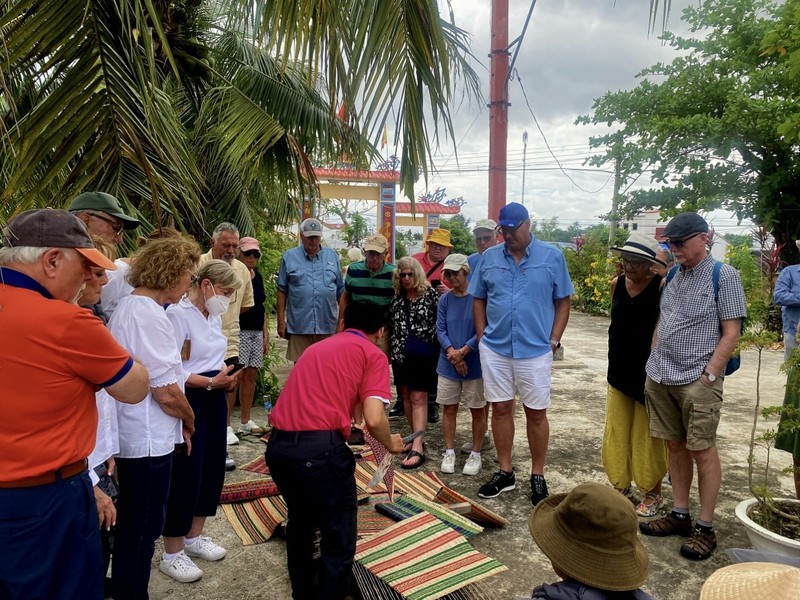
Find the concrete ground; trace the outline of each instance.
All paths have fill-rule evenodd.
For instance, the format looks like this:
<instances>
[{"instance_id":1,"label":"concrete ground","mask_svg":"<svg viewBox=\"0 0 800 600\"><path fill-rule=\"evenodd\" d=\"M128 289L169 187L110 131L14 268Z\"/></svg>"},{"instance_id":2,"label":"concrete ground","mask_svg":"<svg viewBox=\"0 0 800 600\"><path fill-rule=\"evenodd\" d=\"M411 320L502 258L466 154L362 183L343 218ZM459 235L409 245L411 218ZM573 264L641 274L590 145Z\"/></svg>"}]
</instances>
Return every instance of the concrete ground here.
<instances>
[{"instance_id":1,"label":"concrete ground","mask_svg":"<svg viewBox=\"0 0 800 600\"><path fill-rule=\"evenodd\" d=\"M546 476L551 494L565 492L583 481L606 482L600 458L606 388L607 319L573 312L564 337L565 360L555 365L552 384L552 407L549 412L551 434ZM757 356L754 351L745 351L740 371L726 379L723 414L718 434L718 444L723 466L723 481L715 519L719 548L709 560L697 563L682 558L678 552L682 538L641 538L651 555L652 567L645 589L659 599L697 599L703 582L714 570L729 563L724 549L750 546L743 528L733 516L736 504L747 497L747 456L755 395ZM226 600L279 600L291 598L285 562L285 544L280 534L265 544L243 547L221 512L207 523L206 534L228 549L227 558L217 563L197 562L206 574L194 584L180 584L157 571L161 550L158 546L149 588L152 600L203 598ZM529 508L527 475L530 465L522 409L518 407L514 462L519 475L517 490L483 502L512 521L508 528L489 530L471 539L477 549L503 562L510 570L487 581L493 597L507 599L529 596L533 586L557 579L547 559L536 547L527 530ZM764 351L760 387L763 405L781 404L786 375L779 372L783 351ZM475 499L479 485L488 479L495 468L493 449L484 453L483 469L477 477L461 476L464 456L460 454L455 475L438 475L452 488ZM254 438L242 438L240 445L228 447L237 464L245 464L264 452L264 444ZM432 425L427 440L427 468L438 471L443 446L440 425ZM470 436L468 411L459 412L457 447ZM790 455L776 450L771 459L777 471L791 465ZM789 476L780 476L775 490L791 497L793 488ZM250 478L254 475L237 469L225 478L229 482ZM392 428L406 434L409 430L406 422L392 421ZM671 504L671 487L663 486L668 508ZM263 409L258 408L253 418L263 423ZM278 376L284 379L290 368L282 367ZM693 512L697 510L696 487L693 493Z\"/></svg>"}]
</instances>

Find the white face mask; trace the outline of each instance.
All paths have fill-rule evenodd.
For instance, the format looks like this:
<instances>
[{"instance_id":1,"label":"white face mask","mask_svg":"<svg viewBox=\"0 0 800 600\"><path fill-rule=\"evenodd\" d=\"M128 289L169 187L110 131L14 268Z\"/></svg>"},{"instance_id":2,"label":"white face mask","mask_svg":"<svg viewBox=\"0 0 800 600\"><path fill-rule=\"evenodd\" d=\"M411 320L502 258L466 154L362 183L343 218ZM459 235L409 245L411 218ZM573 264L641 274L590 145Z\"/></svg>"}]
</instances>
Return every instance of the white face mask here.
<instances>
[{"instance_id":1,"label":"white face mask","mask_svg":"<svg viewBox=\"0 0 800 600\"><path fill-rule=\"evenodd\" d=\"M205 300L205 307L208 313L212 316L220 316L226 313L231 302L231 298L221 295L217 295L212 284L211 285L212 291L214 294L209 298Z\"/></svg>"}]
</instances>

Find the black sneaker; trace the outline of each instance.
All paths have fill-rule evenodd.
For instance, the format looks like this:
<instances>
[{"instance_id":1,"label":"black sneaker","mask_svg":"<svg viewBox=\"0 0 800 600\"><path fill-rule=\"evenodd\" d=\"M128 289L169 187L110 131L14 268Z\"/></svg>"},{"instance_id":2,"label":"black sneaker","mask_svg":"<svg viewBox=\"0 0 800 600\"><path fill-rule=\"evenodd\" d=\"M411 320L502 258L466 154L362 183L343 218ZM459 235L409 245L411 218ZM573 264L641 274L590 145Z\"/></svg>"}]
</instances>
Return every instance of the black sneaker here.
<instances>
[{"instance_id":1,"label":"black sneaker","mask_svg":"<svg viewBox=\"0 0 800 600\"><path fill-rule=\"evenodd\" d=\"M547 485L543 475L533 474L530 478L531 491L530 500L533 507L549 496Z\"/></svg>"},{"instance_id":2,"label":"black sneaker","mask_svg":"<svg viewBox=\"0 0 800 600\"><path fill-rule=\"evenodd\" d=\"M433 424L437 423L440 421L438 404L428 404L428 413L427 422Z\"/></svg>"},{"instance_id":3,"label":"black sneaker","mask_svg":"<svg viewBox=\"0 0 800 600\"><path fill-rule=\"evenodd\" d=\"M236 466L234 460L230 457L228 453L226 453L225 470L227 471L231 471L235 470Z\"/></svg>"},{"instance_id":4,"label":"black sneaker","mask_svg":"<svg viewBox=\"0 0 800 600\"><path fill-rule=\"evenodd\" d=\"M516 488L515 472L508 473L498 469L493 475L490 481L481 486L478 492L478 496L485 499L495 498L501 493L513 490Z\"/></svg>"}]
</instances>

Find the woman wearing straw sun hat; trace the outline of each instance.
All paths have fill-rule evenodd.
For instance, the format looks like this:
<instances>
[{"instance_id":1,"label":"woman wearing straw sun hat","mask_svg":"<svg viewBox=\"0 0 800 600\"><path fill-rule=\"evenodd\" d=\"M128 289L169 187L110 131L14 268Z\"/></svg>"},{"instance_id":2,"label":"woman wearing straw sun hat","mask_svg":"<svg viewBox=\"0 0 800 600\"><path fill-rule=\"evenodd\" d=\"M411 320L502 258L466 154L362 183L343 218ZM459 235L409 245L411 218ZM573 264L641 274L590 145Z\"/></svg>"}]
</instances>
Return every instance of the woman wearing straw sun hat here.
<instances>
[{"instance_id":1,"label":"woman wearing straw sun hat","mask_svg":"<svg viewBox=\"0 0 800 600\"><path fill-rule=\"evenodd\" d=\"M635 600L653 600L652 596L640 589L649 575L650 561L646 550L638 538L638 521L632 505L622 496L609 487L593 482L577 485L569 494L552 495L540 502L530 515L529 528L534 541L551 562L554 570L563 580L556 583L539 585L534 589L531 597L555 600L596 600L629 598Z\"/></svg>"},{"instance_id":2,"label":"woman wearing straw sun hat","mask_svg":"<svg viewBox=\"0 0 800 600\"><path fill-rule=\"evenodd\" d=\"M635 483L644 497L635 510L639 516L654 517L663 504L661 493L661 481L668 469L668 451L665 441L651 437L644 393L646 377L645 369L660 311L659 306L663 277L653 272L651 268L665 265L658 257L659 246L654 238L633 231L621 247L610 248L621 260L623 272L611 281L611 322L609 328L606 416L601 452L603 465L610 483L626 497L632 498L631 482Z\"/></svg>"}]
</instances>

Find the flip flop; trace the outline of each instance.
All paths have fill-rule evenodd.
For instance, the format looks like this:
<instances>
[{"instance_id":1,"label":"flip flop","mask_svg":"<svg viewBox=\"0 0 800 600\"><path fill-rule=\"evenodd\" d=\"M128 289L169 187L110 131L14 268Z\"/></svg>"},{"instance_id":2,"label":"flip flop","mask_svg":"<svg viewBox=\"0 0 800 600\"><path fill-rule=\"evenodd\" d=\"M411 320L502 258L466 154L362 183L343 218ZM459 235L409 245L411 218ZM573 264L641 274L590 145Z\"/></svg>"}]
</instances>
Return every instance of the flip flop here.
<instances>
[{"instance_id":1,"label":"flip flop","mask_svg":"<svg viewBox=\"0 0 800 600\"><path fill-rule=\"evenodd\" d=\"M406 459L411 458L418 458L419 460L413 464L405 464L401 462L400 466L402 469L407 470L415 469L421 466L425 463L426 457L422 454L416 451L412 450L407 455Z\"/></svg>"}]
</instances>

